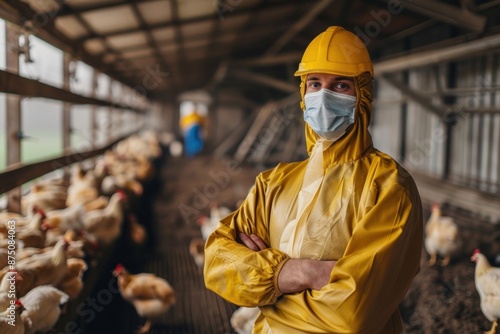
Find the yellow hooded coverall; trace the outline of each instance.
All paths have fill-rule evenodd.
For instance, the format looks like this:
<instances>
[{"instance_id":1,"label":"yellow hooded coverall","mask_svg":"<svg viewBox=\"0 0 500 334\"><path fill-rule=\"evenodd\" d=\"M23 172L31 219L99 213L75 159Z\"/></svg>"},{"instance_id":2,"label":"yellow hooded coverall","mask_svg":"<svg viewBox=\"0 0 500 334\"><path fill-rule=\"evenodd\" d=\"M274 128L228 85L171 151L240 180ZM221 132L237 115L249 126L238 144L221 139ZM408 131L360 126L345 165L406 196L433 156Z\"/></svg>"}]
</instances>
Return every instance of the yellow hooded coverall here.
<instances>
[{"instance_id":1,"label":"yellow hooded coverall","mask_svg":"<svg viewBox=\"0 0 500 334\"><path fill-rule=\"evenodd\" d=\"M299 195L309 159L301 162L283 163L258 175L254 187L239 209L223 219L206 242L204 275L206 287L236 305L251 307L258 306L261 310L252 333L292 334L297 333L332 333L383 334L404 333L398 308L419 268L423 237L423 221L420 197L412 177L390 157L374 148L368 128L371 113L372 81L370 74L366 72L353 77L357 99L354 124L348 132L323 152L323 167L324 177L312 200L314 204L301 235L299 258L337 261L331 273L329 284L318 290L311 289L291 294L283 294L278 290L277 278L282 267L291 256L279 248L285 226L296 219ZM269 248L256 252L239 243L237 238L240 232L258 235ZM306 124L306 143L309 155L320 137Z\"/></svg>"}]
</instances>

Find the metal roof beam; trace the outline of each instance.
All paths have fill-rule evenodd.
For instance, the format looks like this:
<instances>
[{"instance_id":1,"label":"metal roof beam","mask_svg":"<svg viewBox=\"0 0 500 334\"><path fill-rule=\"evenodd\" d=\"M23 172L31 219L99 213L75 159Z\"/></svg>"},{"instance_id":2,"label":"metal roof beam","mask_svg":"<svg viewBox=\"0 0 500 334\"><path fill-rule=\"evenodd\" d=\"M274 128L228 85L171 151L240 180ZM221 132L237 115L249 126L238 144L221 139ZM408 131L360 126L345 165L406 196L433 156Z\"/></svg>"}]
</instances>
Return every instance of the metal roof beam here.
<instances>
[{"instance_id":1,"label":"metal roof beam","mask_svg":"<svg viewBox=\"0 0 500 334\"><path fill-rule=\"evenodd\" d=\"M422 0L400 0L402 7L409 10L429 17L434 18L446 23L478 33L481 33L484 29L486 24L487 18L483 16L473 13L465 8L461 8L438 1ZM388 2L393 0L384 0Z\"/></svg>"},{"instance_id":2,"label":"metal roof beam","mask_svg":"<svg viewBox=\"0 0 500 334\"><path fill-rule=\"evenodd\" d=\"M427 96L419 93L412 89L404 83L391 77L387 75L380 76L383 80L387 82L395 88L399 90L406 96L412 100L425 108L441 118L445 115L445 108L441 107L438 107L431 103Z\"/></svg>"},{"instance_id":3,"label":"metal roof beam","mask_svg":"<svg viewBox=\"0 0 500 334\"><path fill-rule=\"evenodd\" d=\"M163 22L149 25L149 29L153 30L162 28L173 27L177 27L188 24L201 22L208 21L218 20L217 14L211 14L203 16L180 20L175 18L168 22ZM136 32L140 29L134 28L128 28L126 29L120 30L105 34L90 34L79 39L78 38L78 42L81 43L87 40L99 37L100 38L104 38L122 35ZM240 16L250 14L255 14L255 7L249 7L240 9L231 13L231 17ZM284 0L282 1L275 2L267 4L263 9L264 10L283 6L289 2ZM6 0L9 1L15 1L13 0ZM171 6L174 6L173 2Z\"/></svg>"},{"instance_id":4,"label":"metal roof beam","mask_svg":"<svg viewBox=\"0 0 500 334\"><path fill-rule=\"evenodd\" d=\"M469 42L463 43L440 49L414 53L378 62L374 64L374 71L376 75L406 70L412 68L426 66L443 62L446 62L472 56L492 50L500 48L500 34L497 34Z\"/></svg>"},{"instance_id":5,"label":"metal roof beam","mask_svg":"<svg viewBox=\"0 0 500 334\"><path fill-rule=\"evenodd\" d=\"M293 51L287 53L274 56L267 56L255 58L243 59L235 63L245 66L269 66L285 64L297 62L302 58L302 52Z\"/></svg>"},{"instance_id":6,"label":"metal roof beam","mask_svg":"<svg viewBox=\"0 0 500 334\"><path fill-rule=\"evenodd\" d=\"M283 35L266 51L265 56L273 56L277 54L294 36L302 30L308 25L327 7L336 0L322 0L317 3L300 19Z\"/></svg>"},{"instance_id":7,"label":"metal roof beam","mask_svg":"<svg viewBox=\"0 0 500 334\"><path fill-rule=\"evenodd\" d=\"M78 8L74 8L65 3L65 1L61 1L63 4L62 8L57 12L57 17L62 17L69 16L77 14L82 14L87 12L99 10L108 9L130 4L135 4L138 2L135 0L122 0L122 2L117 2L105 3L107 2L96 4L84 5ZM140 0L141 3L157 1L159 0Z\"/></svg>"},{"instance_id":8,"label":"metal roof beam","mask_svg":"<svg viewBox=\"0 0 500 334\"><path fill-rule=\"evenodd\" d=\"M292 93L298 91L297 85L291 84L285 81L280 80L264 75L256 73L241 69L233 69L230 71L230 75L242 79L253 81L279 90L288 93Z\"/></svg>"}]
</instances>

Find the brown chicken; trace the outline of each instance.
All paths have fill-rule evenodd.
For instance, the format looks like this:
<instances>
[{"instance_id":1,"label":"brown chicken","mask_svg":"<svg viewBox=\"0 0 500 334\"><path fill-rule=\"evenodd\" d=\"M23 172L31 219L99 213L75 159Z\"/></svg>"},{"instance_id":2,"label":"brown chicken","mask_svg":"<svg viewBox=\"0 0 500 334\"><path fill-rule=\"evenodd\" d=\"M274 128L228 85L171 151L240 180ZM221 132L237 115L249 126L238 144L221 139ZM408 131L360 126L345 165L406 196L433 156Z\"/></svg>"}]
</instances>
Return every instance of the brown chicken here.
<instances>
[{"instance_id":1,"label":"brown chicken","mask_svg":"<svg viewBox=\"0 0 500 334\"><path fill-rule=\"evenodd\" d=\"M131 240L137 245L140 246L144 245L147 239L147 233L145 227L139 223L136 216L130 213L129 218L129 226L130 230L129 232Z\"/></svg>"},{"instance_id":2,"label":"brown chicken","mask_svg":"<svg viewBox=\"0 0 500 334\"><path fill-rule=\"evenodd\" d=\"M481 311L489 321L493 322L491 329L485 334L496 334L497 323L500 316L500 268L492 267L485 256L481 253L479 249L475 249L470 260L476 263L475 272L475 285L480 297L480 303Z\"/></svg>"},{"instance_id":3,"label":"brown chicken","mask_svg":"<svg viewBox=\"0 0 500 334\"><path fill-rule=\"evenodd\" d=\"M204 252L205 240L202 238L193 238L190 243L189 248L190 255L192 256L195 263L199 269L203 269L204 262L205 258Z\"/></svg>"},{"instance_id":4,"label":"brown chicken","mask_svg":"<svg viewBox=\"0 0 500 334\"><path fill-rule=\"evenodd\" d=\"M0 282L0 310L4 310L9 306L13 296L12 297L11 284L17 284L17 276L18 276L17 272L13 271L8 271L3 277Z\"/></svg>"},{"instance_id":5,"label":"brown chicken","mask_svg":"<svg viewBox=\"0 0 500 334\"><path fill-rule=\"evenodd\" d=\"M95 210L104 209L108 204L108 197L104 196L99 196L99 197L92 201L84 205L84 211L87 212Z\"/></svg>"},{"instance_id":6,"label":"brown chicken","mask_svg":"<svg viewBox=\"0 0 500 334\"><path fill-rule=\"evenodd\" d=\"M143 273L132 275L119 263L113 271L113 275L117 277L118 281L119 290L122 297L133 305L140 316L146 319L145 324L137 332L141 334L149 333L153 322L166 313L175 302L175 292L168 282L164 279L149 273Z\"/></svg>"},{"instance_id":7,"label":"brown chicken","mask_svg":"<svg viewBox=\"0 0 500 334\"><path fill-rule=\"evenodd\" d=\"M47 231L50 227L43 223L43 221L46 217L43 211L39 210L32 218L28 226L22 228L18 228L16 232L16 239L23 242L24 247L33 247L40 248L45 246L46 235Z\"/></svg>"},{"instance_id":8,"label":"brown chicken","mask_svg":"<svg viewBox=\"0 0 500 334\"><path fill-rule=\"evenodd\" d=\"M19 275L16 280L16 292L19 297L24 296L29 291L35 287L46 284L57 285L65 276L67 268L66 260L67 260L66 250L69 244L65 240L61 240L52 250L44 253L37 254L17 262L15 268L16 271ZM10 268L6 267L0 271L0 277L3 278Z\"/></svg>"},{"instance_id":9,"label":"brown chicken","mask_svg":"<svg viewBox=\"0 0 500 334\"><path fill-rule=\"evenodd\" d=\"M82 282L83 273L87 270L87 266L86 262L82 259L74 258L69 258L67 261L67 270L66 274L60 283L56 287L60 290L68 295L70 299L74 299L78 296L83 288L83 280Z\"/></svg>"},{"instance_id":10,"label":"brown chicken","mask_svg":"<svg viewBox=\"0 0 500 334\"><path fill-rule=\"evenodd\" d=\"M39 185L34 185L29 193L21 198L21 205L23 214L29 215L32 207L38 207L46 212L66 208L67 192L63 187L47 187Z\"/></svg>"},{"instance_id":11,"label":"brown chicken","mask_svg":"<svg viewBox=\"0 0 500 334\"><path fill-rule=\"evenodd\" d=\"M25 323L21 318L21 314L24 310L24 307L20 301L16 300L13 306L13 315L11 309L2 309L0 312L0 333L5 334L25 334ZM15 321L10 317L14 316L14 320Z\"/></svg>"},{"instance_id":12,"label":"brown chicken","mask_svg":"<svg viewBox=\"0 0 500 334\"><path fill-rule=\"evenodd\" d=\"M71 206L76 204L80 204L84 205L98 198L99 194L96 183L97 183L94 173L91 171L87 171L86 173L81 169L80 165L76 165L72 172L71 180L71 184L68 188L67 193L66 206Z\"/></svg>"}]
</instances>

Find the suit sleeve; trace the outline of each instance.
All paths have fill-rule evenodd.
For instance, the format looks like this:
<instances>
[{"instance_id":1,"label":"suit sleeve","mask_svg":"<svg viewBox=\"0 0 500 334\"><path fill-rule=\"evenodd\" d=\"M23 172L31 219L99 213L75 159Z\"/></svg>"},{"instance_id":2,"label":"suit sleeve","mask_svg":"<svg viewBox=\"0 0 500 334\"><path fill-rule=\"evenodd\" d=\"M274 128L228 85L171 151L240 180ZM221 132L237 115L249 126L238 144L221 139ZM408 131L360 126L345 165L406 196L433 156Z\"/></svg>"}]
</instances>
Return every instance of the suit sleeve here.
<instances>
[{"instance_id":1,"label":"suit sleeve","mask_svg":"<svg viewBox=\"0 0 500 334\"><path fill-rule=\"evenodd\" d=\"M218 226L207 240L205 247L204 279L206 287L230 302L240 306L250 307L273 304L281 294L277 288L277 277L282 267L289 258L286 254L276 249L269 248L258 252L249 249L239 242L238 234L242 232L249 234L253 233L259 236L269 246L268 231L268 214L265 209L267 178L267 174L263 173L258 176L253 188L239 209L219 222Z\"/></svg>"}]
</instances>

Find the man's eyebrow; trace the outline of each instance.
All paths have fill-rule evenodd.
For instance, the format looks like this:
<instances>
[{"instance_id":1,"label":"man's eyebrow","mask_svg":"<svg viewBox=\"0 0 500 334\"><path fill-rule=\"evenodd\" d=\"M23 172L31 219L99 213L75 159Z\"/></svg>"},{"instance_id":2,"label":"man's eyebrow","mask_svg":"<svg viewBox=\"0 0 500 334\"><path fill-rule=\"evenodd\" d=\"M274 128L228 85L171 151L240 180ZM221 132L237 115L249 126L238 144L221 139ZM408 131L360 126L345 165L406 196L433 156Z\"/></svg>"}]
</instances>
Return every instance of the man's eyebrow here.
<instances>
[{"instance_id":1,"label":"man's eyebrow","mask_svg":"<svg viewBox=\"0 0 500 334\"><path fill-rule=\"evenodd\" d=\"M308 76L306 80L306 81L319 80L319 78L314 76Z\"/></svg>"},{"instance_id":2,"label":"man's eyebrow","mask_svg":"<svg viewBox=\"0 0 500 334\"><path fill-rule=\"evenodd\" d=\"M337 81L344 80L353 81L353 78L352 77L348 77L338 76L340 77L336 77L335 80Z\"/></svg>"}]
</instances>

